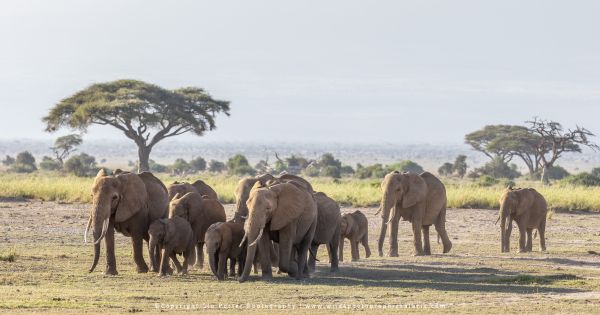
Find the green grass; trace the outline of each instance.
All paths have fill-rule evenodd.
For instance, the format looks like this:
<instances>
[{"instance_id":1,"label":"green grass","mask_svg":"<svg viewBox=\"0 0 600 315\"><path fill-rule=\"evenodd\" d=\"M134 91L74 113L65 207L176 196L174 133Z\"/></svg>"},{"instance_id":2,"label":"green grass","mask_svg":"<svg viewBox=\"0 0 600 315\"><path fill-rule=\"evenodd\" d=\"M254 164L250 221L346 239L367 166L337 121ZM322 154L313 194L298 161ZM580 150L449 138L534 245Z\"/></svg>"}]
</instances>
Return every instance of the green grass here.
<instances>
[{"instance_id":1,"label":"green grass","mask_svg":"<svg viewBox=\"0 0 600 315\"><path fill-rule=\"evenodd\" d=\"M7 198L34 198L48 201L71 202L89 202L91 198L90 191L93 179L77 177L68 175L62 176L58 174L38 172L31 174L16 174L4 173L0 174L0 197ZM325 178L312 178L310 180L316 190L324 192L342 204L362 207L378 205L381 197L380 180L362 180L347 178L336 180ZM600 211L600 187L588 187L561 185L541 186L536 182L517 182L518 186L525 187L534 187L544 195L551 209ZM474 183L467 180L458 181L453 180L446 183L449 208L480 208L493 209L498 208L498 200L504 188L500 185L488 187L481 187ZM218 193L222 202L231 204L235 200L233 192L240 178L235 176L201 174L184 178L165 175L159 176L167 185L176 180L185 180L192 181L200 178L213 187Z\"/></svg>"}]
</instances>

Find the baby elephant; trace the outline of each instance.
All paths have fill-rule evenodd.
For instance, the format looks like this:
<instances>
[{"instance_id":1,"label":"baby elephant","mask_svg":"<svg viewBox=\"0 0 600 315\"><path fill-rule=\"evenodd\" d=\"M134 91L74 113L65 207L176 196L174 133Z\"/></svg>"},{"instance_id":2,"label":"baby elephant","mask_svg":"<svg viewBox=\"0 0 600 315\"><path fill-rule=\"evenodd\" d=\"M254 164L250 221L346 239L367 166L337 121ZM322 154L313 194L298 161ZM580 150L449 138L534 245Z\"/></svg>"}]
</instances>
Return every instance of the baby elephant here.
<instances>
[{"instance_id":1,"label":"baby elephant","mask_svg":"<svg viewBox=\"0 0 600 315\"><path fill-rule=\"evenodd\" d=\"M207 230L204 239L207 246L207 253L209 257L209 262L211 270L218 280L224 280L226 272L227 260L230 259L230 276L235 276L235 264L238 263L238 277L243 270L246 253L246 244L240 245L244 235L244 228L241 223L229 222L218 222L211 225Z\"/></svg>"},{"instance_id":2,"label":"baby elephant","mask_svg":"<svg viewBox=\"0 0 600 315\"><path fill-rule=\"evenodd\" d=\"M187 274L188 265L194 264L195 254L195 240L192 229L188 221L180 217L175 217L168 219L159 219L154 221L149 228L149 246L152 260L157 258L156 252L157 250L161 253L160 258L159 276L166 276L169 272L170 267L168 259L171 258L176 267L178 273ZM177 259L176 254L182 254L184 259L182 267ZM158 266L157 262L153 261L153 266Z\"/></svg>"},{"instance_id":3,"label":"baby elephant","mask_svg":"<svg viewBox=\"0 0 600 315\"><path fill-rule=\"evenodd\" d=\"M368 242L368 221L365 215L358 210L352 213L348 213L343 215L341 220L340 227L339 261L343 261L343 255L344 239L347 238L350 240L351 248L352 261L360 260L358 245L361 242L365 249L366 258L370 257L371 254Z\"/></svg>"},{"instance_id":4,"label":"baby elephant","mask_svg":"<svg viewBox=\"0 0 600 315\"><path fill-rule=\"evenodd\" d=\"M509 187L505 191L501 197L499 216L497 221L501 220L501 252L509 252L510 248L510 239L512 228L512 222L515 221L519 230L519 252L528 252L532 251L532 233L535 228L539 232L541 252L546 250L545 239L545 234L547 211L547 204L544 197L534 189L530 188L516 189Z\"/></svg>"}]
</instances>

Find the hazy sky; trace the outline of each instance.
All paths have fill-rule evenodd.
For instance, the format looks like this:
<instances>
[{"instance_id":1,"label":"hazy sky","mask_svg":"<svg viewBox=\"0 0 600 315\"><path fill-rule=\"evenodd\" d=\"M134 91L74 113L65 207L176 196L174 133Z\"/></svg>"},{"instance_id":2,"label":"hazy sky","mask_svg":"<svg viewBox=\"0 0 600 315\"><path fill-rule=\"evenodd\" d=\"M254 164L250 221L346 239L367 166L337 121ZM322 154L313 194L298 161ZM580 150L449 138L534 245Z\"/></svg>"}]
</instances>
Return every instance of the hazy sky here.
<instances>
[{"instance_id":1,"label":"hazy sky","mask_svg":"<svg viewBox=\"0 0 600 315\"><path fill-rule=\"evenodd\" d=\"M25 137L30 138L55 137L44 132L40 119L59 100L93 83L123 78L141 79L168 88L199 86L208 90L214 97L231 101L231 116L217 119L218 129L204 138L215 141L310 141L424 143L462 143L464 134L491 123L521 123L535 115L563 122L567 127L578 123L600 134L600 1L294 1L56 1L3 1L0 9L0 138ZM92 128L85 137L89 139L124 137L107 127Z\"/></svg>"}]
</instances>

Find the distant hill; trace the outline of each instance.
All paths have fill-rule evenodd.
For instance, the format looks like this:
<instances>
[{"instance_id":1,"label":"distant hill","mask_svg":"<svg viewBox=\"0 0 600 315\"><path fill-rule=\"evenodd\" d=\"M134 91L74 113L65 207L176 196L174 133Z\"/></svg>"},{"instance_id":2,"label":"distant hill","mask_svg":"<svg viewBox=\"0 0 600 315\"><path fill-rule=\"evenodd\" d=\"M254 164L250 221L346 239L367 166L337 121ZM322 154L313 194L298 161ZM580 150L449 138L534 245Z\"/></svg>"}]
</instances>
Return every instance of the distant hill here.
<instances>
[{"instance_id":1,"label":"distant hill","mask_svg":"<svg viewBox=\"0 0 600 315\"><path fill-rule=\"evenodd\" d=\"M212 159L224 161L236 153L243 153L252 164L268 157L270 164L275 162L275 152L281 157L286 157L294 154L315 159L324 153L331 153L345 164L354 166L358 163L365 165L379 163L386 164L405 159L416 161L426 169L435 172L441 164L448 161L452 162L457 155L462 154L467 155L469 167L483 165L488 159L484 155L472 150L465 144L447 145L416 144L412 145L383 143L377 144L315 143L262 143L228 142L184 141L171 140L157 145L152 153L151 158L160 163L171 163L177 158L183 158L187 160L200 156L208 161ZM128 141L110 140L84 140L83 145L79 147L78 152L85 152L96 157L99 162L105 160L102 165L113 167L124 167L128 161L135 161L137 157L136 147ZM39 159L44 155L51 155L52 140L18 139L20 140L0 140L0 156L11 155L27 150ZM572 172L588 170L600 165L600 153L588 150L581 154L568 154L561 159L559 164ZM525 171L522 165L515 160L520 167Z\"/></svg>"}]
</instances>

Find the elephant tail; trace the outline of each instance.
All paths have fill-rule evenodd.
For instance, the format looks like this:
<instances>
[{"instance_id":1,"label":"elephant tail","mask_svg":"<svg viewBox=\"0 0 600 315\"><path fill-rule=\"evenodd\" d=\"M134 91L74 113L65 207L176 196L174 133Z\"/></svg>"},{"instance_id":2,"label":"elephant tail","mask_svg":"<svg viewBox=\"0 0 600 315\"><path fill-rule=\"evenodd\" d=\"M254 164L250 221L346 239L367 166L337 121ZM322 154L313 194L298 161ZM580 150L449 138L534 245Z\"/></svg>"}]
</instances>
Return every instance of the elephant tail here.
<instances>
[{"instance_id":1,"label":"elephant tail","mask_svg":"<svg viewBox=\"0 0 600 315\"><path fill-rule=\"evenodd\" d=\"M309 247L309 252L311 257L316 261L319 261L316 256L316 253L310 248Z\"/></svg>"}]
</instances>

